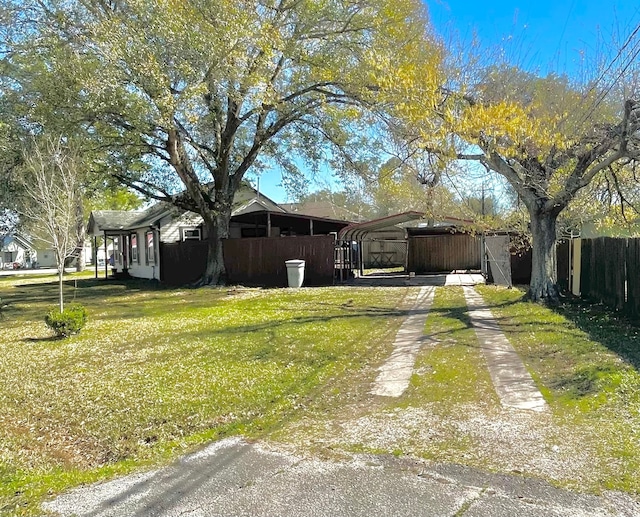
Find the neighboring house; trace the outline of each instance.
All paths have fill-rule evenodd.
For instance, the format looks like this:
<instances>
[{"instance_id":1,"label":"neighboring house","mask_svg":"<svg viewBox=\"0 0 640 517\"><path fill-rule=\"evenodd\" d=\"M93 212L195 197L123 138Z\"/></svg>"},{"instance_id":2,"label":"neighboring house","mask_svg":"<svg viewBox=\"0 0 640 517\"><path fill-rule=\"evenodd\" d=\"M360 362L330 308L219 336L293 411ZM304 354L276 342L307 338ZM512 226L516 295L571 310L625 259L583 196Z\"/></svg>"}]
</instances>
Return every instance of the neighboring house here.
<instances>
[{"instance_id":1,"label":"neighboring house","mask_svg":"<svg viewBox=\"0 0 640 517\"><path fill-rule=\"evenodd\" d=\"M13 233L0 238L0 268L5 269L11 269L19 267L31 267L36 259L36 251L31 240L25 236L18 233Z\"/></svg>"},{"instance_id":2,"label":"neighboring house","mask_svg":"<svg viewBox=\"0 0 640 517\"><path fill-rule=\"evenodd\" d=\"M42 268L56 268L57 264L55 252L51 248L45 247L45 244L40 243L40 245L36 239L35 245L37 258L37 267ZM89 241L85 241L84 245L80 253L81 260L83 260L85 265L92 263L92 257L93 253L91 244ZM71 258L66 260L66 268L70 265L75 265L75 259Z\"/></svg>"},{"instance_id":3,"label":"neighboring house","mask_svg":"<svg viewBox=\"0 0 640 517\"><path fill-rule=\"evenodd\" d=\"M96 244L98 238L102 237L108 248L114 246L103 269L107 272L112 255L113 271L139 278L163 280L160 246L175 243L194 242L206 240L207 236L201 216L191 212L180 210L170 204L158 203L144 210L134 211L93 211L90 216L87 235L94 237ZM230 239L324 235L335 233L348 224L347 222L289 212L273 201L250 187L246 186L239 190L235 197L229 232Z\"/></svg>"}]
</instances>

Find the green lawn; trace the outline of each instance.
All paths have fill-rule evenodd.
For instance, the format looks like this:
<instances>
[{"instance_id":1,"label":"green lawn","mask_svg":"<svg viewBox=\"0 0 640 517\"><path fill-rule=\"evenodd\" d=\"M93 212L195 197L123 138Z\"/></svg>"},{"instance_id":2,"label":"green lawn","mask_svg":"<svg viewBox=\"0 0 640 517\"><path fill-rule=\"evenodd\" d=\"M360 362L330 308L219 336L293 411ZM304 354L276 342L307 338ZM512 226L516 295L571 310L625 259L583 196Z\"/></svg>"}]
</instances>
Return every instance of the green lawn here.
<instances>
[{"instance_id":1,"label":"green lawn","mask_svg":"<svg viewBox=\"0 0 640 517\"><path fill-rule=\"evenodd\" d=\"M524 292L487 286L478 287L511 342L521 356L550 406L545 414L502 408L492 385L483 354L467 315L462 288L438 287L425 329L425 343L418 355L410 387L399 400L372 396L369 392L378 367L388 356L413 288L236 289L232 288L166 289L144 282L95 281L84 274L66 280L66 298L86 304L91 318L83 333L66 340L53 340L42 318L57 296L53 277L0 278L0 297L4 306L0 315L0 514L39 515L39 501L71 486L170 461L183 452L220 437L236 434L277 442L286 447L330 457L358 451L417 456L439 462L453 462L492 471L540 477L562 486L597 492L611 488L640 494L640 331L600 307L570 300L554 309L520 301Z\"/></svg>"},{"instance_id":2,"label":"green lawn","mask_svg":"<svg viewBox=\"0 0 640 517\"><path fill-rule=\"evenodd\" d=\"M564 440L580 444L584 450L593 451L591 468L596 474L593 488L612 488L640 493L640 412L640 330L600 305L592 305L580 300L569 298L556 308L550 308L521 301L524 292L516 289L509 290L490 286L483 286L478 289L499 319L502 328L538 383L553 413L554 420L569 430Z\"/></svg>"},{"instance_id":3,"label":"green lawn","mask_svg":"<svg viewBox=\"0 0 640 517\"><path fill-rule=\"evenodd\" d=\"M350 390L352 374L379 363L387 353L403 314L396 309L407 289L327 288L293 290L197 289L163 289L144 282L120 282L84 278L65 282L66 297L86 305L90 320L81 334L65 340L52 339L42 319L48 307L56 301L56 286L52 277L4 279L0 283L0 299L9 305L1 311L0 364L0 509L5 515L37 514L41 498L74 485L129 471L135 467L167 461L194 446L234 433L257 438L276 431L303 412L323 411Z\"/></svg>"},{"instance_id":4,"label":"green lawn","mask_svg":"<svg viewBox=\"0 0 640 517\"><path fill-rule=\"evenodd\" d=\"M612 317L610 313L581 304L566 304L556 310L522 301L523 291L478 286L513 346L517 349L550 406L547 412L523 411L501 406L490 379L484 356L468 317L462 289L458 287L439 287L426 323L424 347L418 355L410 387L400 399L372 398L364 386L354 390L349 401L320 418L308 419L303 423L293 421L279 439L335 456L347 452L369 452L420 457L437 462L455 463L490 471L543 478L559 486L592 492L611 489L640 494L640 407L638 361L640 342L638 330Z\"/></svg>"}]
</instances>

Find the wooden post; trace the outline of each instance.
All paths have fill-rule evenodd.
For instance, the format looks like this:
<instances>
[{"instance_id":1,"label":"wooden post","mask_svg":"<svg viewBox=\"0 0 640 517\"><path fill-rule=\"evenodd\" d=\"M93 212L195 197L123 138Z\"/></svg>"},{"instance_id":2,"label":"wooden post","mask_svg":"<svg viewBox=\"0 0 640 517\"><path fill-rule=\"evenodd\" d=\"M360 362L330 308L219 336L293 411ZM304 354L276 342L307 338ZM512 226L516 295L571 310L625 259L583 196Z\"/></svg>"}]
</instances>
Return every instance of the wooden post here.
<instances>
[{"instance_id":1,"label":"wooden post","mask_svg":"<svg viewBox=\"0 0 640 517\"><path fill-rule=\"evenodd\" d=\"M95 279L98 279L98 253L97 236L94 235L94 247L93 245L94 251L94 261Z\"/></svg>"},{"instance_id":2,"label":"wooden post","mask_svg":"<svg viewBox=\"0 0 640 517\"><path fill-rule=\"evenodd\" d=\"M271 216L270 212L267 212L267 237L271 237Z\"/></svg>"},{"instance_id":3,"label":"wooden post","mask_svg":"<svg viewBox=\"0 0 640 517\"><path fill-rule=\"evenodd\" d=\"M108 253L107 238L107 234L105 230L104 235L104 239L105 259L105 280L108 279Z\"/></svg>"},{"instance_id":4,"label":"wooden post","mask_svg":"<svg viewBox=\"0 0 640 517\"><path fill-rule=\"evenodd\" d=\"M311 219L309 220L310 228L310 235L312 236L314 235L313 220Z\"/></svg>"}]
</instances>

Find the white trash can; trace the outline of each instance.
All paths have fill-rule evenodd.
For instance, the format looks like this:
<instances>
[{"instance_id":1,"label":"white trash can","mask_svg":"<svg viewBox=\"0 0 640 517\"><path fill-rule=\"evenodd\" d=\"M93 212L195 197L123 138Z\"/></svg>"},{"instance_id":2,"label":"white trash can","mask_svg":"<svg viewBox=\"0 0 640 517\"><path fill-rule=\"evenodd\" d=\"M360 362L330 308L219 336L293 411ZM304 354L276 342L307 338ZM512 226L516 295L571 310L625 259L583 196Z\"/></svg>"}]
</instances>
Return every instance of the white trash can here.
<instances>
[{"instance_id":1,"label":"white trash can","mask_svg":"<svg viewBox=\"0 0 640 517\"><path fill-rule=\"evenodd\" d=\"M288 286L293 288L297 288L301 287L304 279L305 260L289 260L285 261L286 266L287 268Z\"/></svg>"}]
</instances>

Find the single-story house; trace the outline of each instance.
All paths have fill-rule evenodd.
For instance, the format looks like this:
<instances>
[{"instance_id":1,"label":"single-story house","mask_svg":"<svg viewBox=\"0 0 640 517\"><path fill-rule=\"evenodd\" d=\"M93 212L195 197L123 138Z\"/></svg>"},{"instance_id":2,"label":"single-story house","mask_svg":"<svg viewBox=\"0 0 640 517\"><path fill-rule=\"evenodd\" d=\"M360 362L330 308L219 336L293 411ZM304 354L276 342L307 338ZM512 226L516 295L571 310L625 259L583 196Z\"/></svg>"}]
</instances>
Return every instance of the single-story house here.
<instances>
[{"instance_id":1,"label":"single-story house","mask_svg":"<svg viewBox=\"0 0 640 517\"><path fill-rule=\"evenodd\" d=\"M31 240L27 237L18 233L13 233L0 237L0 268L5 269L11 269L19 267L31 267L36 260L36 251Z\"/></svg>"},{"instance_id":2,"label":"single-story house","mask_svg":"<svg viewBox=\"0 0 640 517\"><path fill-rule=\"evenodd\" d=\"M185 268L184 264L163 264L163 255L160 248L168 249L172 244L178 244L184 248L192 247L194 254L202 255L206 247L196 244L208 238L201 216L192 212L181 210L167 203L158 203L144 210L132 211L116 211L110 210L92 211L88 226L88 235L94 237L97 250L97 239L101 236L108 247L111 240L113 251L104 265L105 277L110 265L116 274L123 274L138 278L162 280L172 283L193 281L204 271L202 267L203 261L199 259L189 266L188 275L174 275L176 268ZM248 186L244 186L236 195L230 223L229 240L275 238L337 234L348 222L289 212L272 200ZM252 257L245 255L234 258L233 263L250 261ZM325 259L333 264L333 254ZM242 249L235 246L234 250Z\"/></svg>"}]
</instances>

